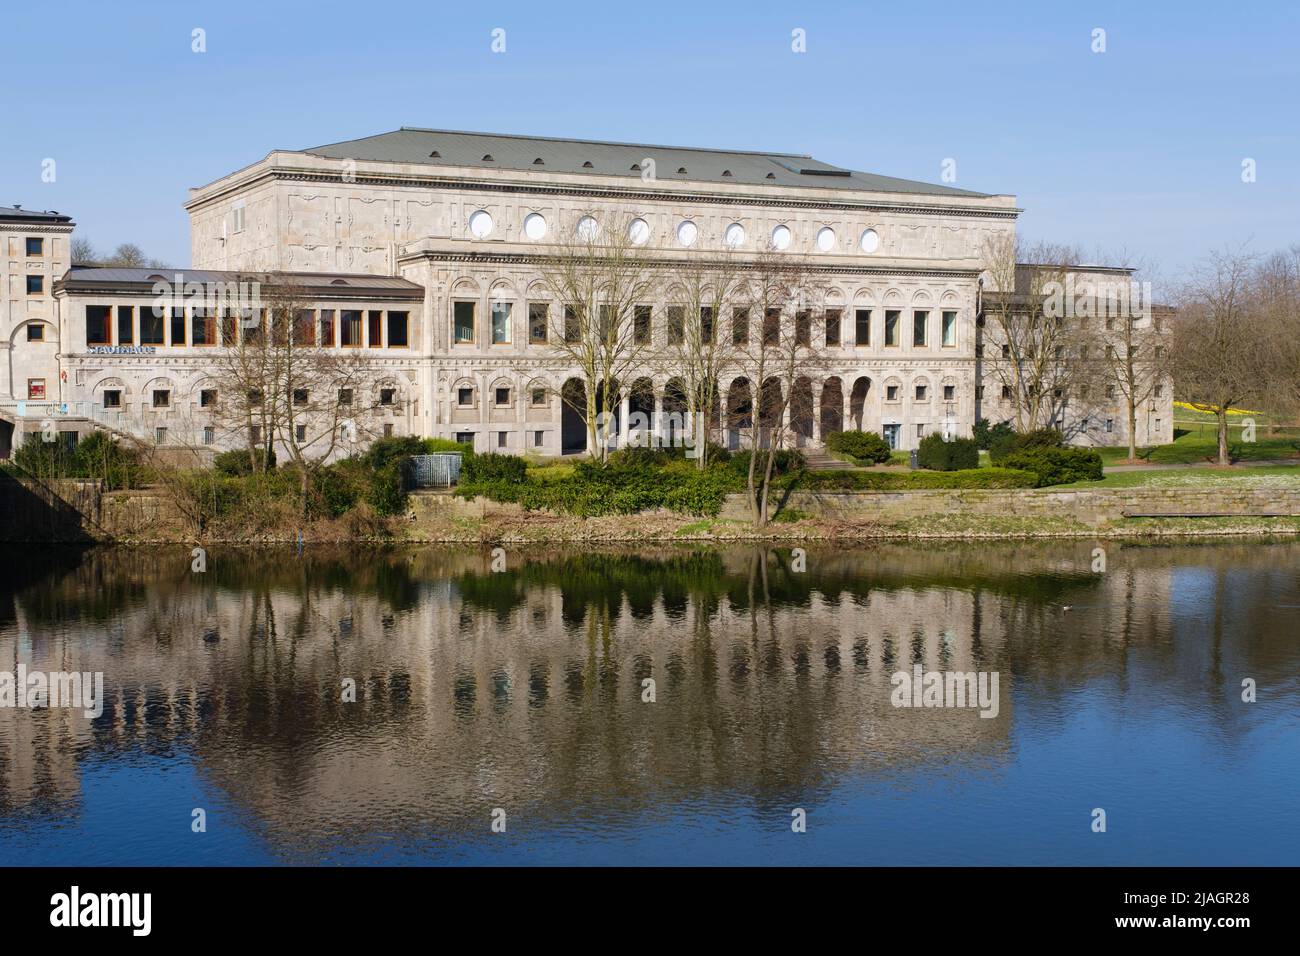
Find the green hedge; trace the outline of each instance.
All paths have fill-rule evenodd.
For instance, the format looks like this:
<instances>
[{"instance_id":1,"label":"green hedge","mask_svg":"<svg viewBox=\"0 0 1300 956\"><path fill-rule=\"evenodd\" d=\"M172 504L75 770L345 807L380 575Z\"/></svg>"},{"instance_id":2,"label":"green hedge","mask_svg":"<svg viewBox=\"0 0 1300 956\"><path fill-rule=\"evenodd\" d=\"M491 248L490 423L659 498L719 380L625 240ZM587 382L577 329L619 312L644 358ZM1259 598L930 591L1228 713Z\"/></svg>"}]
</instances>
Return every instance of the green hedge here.
<instances>
[{"instance_id":1,"label":"green hedge","mask_svg":"<svg viewBox=\"0 0 1300 956\"><path fill-rule=\"evenodd\" d=\"M1103 476L1103 463L1099 453L1091 449L1059 447L1035 447L1005 457L1002 462L1003 467L1021 469L1035 473L1039 487L1071 483L1084 480L1100 480Z\"/></svg>"},{"instance_id":2,"label":"green hedge","mask_svg":"<svg viewBox=\"0 0 1300 956\"><path fill-rule=\"evenodd\" d=\"M935 433L923 438L918 449L918 466L924 469L946 472L969 469L979 468L979 449L975 440L967 438L954 438L946 441L941 434Z\"/></svg>"},{"instance_id":3,"label":"green hedge","mask_svg":"<svg viewBox=\"0 0 1300 956\"><path fill-rule=\"evenodd\" d=\"M468 455L463 458L460 480L466 482L485 482L506 481L521 482L526 479L527 463L522 457L502 454L489 453Z\"/></svg>"},{"instance_id":4,"label":"green hedge","mask_svg":"<svg viewBox=\"0 0 1300 956\"><path fill-rule=\"evenodd\" d=\"M499 476L464 479L457 485L457 494L466 498L482 496L495 501L517 503L529 510L545 509L582 516L635 513L663 508L685 514L711 516L719 512L727 494L740 488L736 476L726 467L712 467L702 472L680 465L661 468L647 468L616 463L604 465L586 461L575 464L573 476L545 481L532 479L516 480Z\"/></svg>"},{"instance_id":5,"label":"green hedge","mask_svg":"<svg viewBox=\"0 0 1300 956\"><path fill-rule=\"evenodd\" d=\"M796 449L777 449L774 454L773 475L782 475L803 470L806 466L806 459L802 452ZM735 453L730 457L729 465L734 473L747 479L752 451L744 450ZM767 450L760 450L755 469L756 479L762 475L767 463Z\"/></svg>"},{"instance_id":6,"label":"green hedge","mask_svg":"<svg viewBox=\"0 0 1300 956\"><path fill-rule=\"evenodd\" d=\"M920 471L896 472L874 471L857 472L849 471L817 471L804 473L787 485L793 490L824 491L868 491L1031 488L1037 486L1037 476L1034 472L1004 468L978 468L946 472Z\"/></svg>"},{"instance_id":7,"label":"green hedge","mask_svg":"<svg viewBox=\"0 0 1300 956\"><path fill-rule=\"evenodd\" d=\"M989 449L990 461L994 464L1003 464L1008 456L1033 449L1042 448L1059 448L1065 446L1061 433L1054 429L1047 428L1024 433L1013 432L993 441Z\"/></svg>"},{"instance_id":8,"label":"green hedge","mask_svg":"<svg viewBox=\"0 0 1300 956\"><path fill-rule=\"evenodd\" d=\"M887 441L878 433L858 431L831 432L826 436L825 443L827 450L833 454L846 455L860 462L871 463L883 463L890 460L891 450Z\"/></svg>"},{"instance_id":9,"label":"green hedge","mask_svg":"<svg viewBox=\"0 0 1300 956\"><path fill-rule=\"evenodd\" d=\"M1002 421L991 424L988 419L980 418L976 421L973 431L973 437L979 449L988 450L996 442L1014 434L1014 430L1008 421Z\"/></svg>"}]
</instances>

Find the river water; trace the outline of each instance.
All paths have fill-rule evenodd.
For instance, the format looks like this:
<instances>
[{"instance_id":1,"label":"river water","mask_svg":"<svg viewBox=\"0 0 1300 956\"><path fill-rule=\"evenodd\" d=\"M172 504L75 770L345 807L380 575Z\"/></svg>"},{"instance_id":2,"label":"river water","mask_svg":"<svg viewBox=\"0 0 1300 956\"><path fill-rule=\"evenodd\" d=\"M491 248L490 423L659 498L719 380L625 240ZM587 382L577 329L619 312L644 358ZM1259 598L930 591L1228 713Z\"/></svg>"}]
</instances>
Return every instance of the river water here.
<instances>
[{"instance_id":1,"label":"river water","mask_svg":"<svg viewBox=\"0 0 1300 956\"><path fill-rule=\"evenodd\" d=\"M0 706L0 864L468 863L479 864L1297 864L1300 855L1300 542L1142 544L1079 542L915 545L535 550L477 548L368 551L212 549L200 571L189 548L0 551L0 680L5 672L103 674L98 717L75 707ZM899 706L929 672L938 672L940 706Z\"/></svg>"}]
</instances>

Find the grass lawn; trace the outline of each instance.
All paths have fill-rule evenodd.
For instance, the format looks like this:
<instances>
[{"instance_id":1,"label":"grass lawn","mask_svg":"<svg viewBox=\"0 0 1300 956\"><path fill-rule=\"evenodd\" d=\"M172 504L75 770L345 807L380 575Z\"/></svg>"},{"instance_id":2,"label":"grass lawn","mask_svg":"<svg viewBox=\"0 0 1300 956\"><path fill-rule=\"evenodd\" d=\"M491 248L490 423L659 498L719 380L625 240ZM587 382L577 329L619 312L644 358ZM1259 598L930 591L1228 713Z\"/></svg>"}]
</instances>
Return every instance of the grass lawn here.
<instances>
[{"instance_id":1,"label":"grass lawn","mask_svg":"<svg viewBox=\"0 0 1300 956\"><path fill-rule=\"evenodd\" d=\"M1265 466L1228 469L1215 468L1176 470L1157 469L1110 473L1099 481L1083 481L1065 485L1053 486L1050 490L1069 488L1181 487L1211 485L1227 485L1250 488L1300 488L1300 464L1283 466Z\"/></svg>"},{"instance_id":2,"label":"grass lawn","mask_svg":"<svg viewBox=\"0 0 1300 956\"><path fill-rule=\"evenodd\" d=\"M1193 429L1184 432L1171 444L1138 449L1138 459L1153 464L1187 464L1215 460L1217 456L1217 438L1212 425L1204 432ZM1261 427L1257 429L1255 442L1242 442L1240 428L1239 424L1229 430L1229 452L1239 461L1279 460L1300 457L1300 429L1280 429L1280 435L1271 436ZM1122 463L1127 457L1127 446L1097 448L1105 465ZM1179 430L1187 427L1176 422Z\"/></svg>"}]
</instances>

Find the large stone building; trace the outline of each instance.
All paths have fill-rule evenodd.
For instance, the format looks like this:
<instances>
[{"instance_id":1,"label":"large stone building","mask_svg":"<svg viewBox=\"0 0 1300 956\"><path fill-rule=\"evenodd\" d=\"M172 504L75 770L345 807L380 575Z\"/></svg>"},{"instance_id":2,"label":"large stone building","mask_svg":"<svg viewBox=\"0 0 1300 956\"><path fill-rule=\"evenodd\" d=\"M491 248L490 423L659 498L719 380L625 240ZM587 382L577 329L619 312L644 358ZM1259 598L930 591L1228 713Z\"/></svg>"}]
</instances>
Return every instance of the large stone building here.
<instances>
[{"instance_id":1,"label":"large stone building","mask_svg":"<svg viewBox=\"0 0 1300 956\"><path fill-rule=\"evenodd\" d=\"M897 448L913 448L925 433L969 434L977 418L1007 419L1005 400L980 380L980 309L988 278L986 250L1013 237L1019 212L1012 198L846 170L801 155L679 148L404 128L394 132L301 151L275 150L260 161L190 192L193 270L107 270L72 268L54 288L58 370L10 373L8 418L28 426L47 411L30 405L16 416L13 402L57 402L61 423L101 424L154 441L220 445L239 440L208 423L212 355L228 342L222 322L185 305L154 315L157 283L222 284L256 273L289 273L309 296L314 334L337 350L354 349L374 370L362 433L455 436L484 449L555 454L582 450L587 429L562 397L578 373L539 331L538 313L554 309L540 263L586 217L598 224L631 221L637 243L658 269L723 255L742 264L771 249L801 260L818 291L818 359L800 380L812 410L794 429L796 443L816 447L830 430L860 428L881 433ZM674 370L668 361L648 361L623 393L622 421L638 409L657 421L667 408ZM1078 430L1079 441L1122 442L1126 419L1117 401L1081 413L1097 426ZM1139 444L1172 440L1172 397L1166 388L1140 419ZM725 410L749 399L746 370L736 367L718 385ZM664 345L670 301L648 302L652 341ZM1102 281L1128 278L1126 270L1086 270ZM726 428L719 438L734 445L742 436ZM44 391L26 388L31 377L45 380Z\"/></svg>"},{"instance_id":2,"label":"large stone building","mask_svg":"<svg viewBox=\"0 0 1300 956\"><path fill-rule=\"evenodd\" d=\"M0 350L4 351L0 367L0 408L28 399L42 402L59 394L60 342L53 291L55 282L70 266L70 240L74 225L70 216L54 211L26 210L17 205L0 209ZM0 455L7 454L12 440L12 422L0 421Z\"/></svg>"}]
</instances>

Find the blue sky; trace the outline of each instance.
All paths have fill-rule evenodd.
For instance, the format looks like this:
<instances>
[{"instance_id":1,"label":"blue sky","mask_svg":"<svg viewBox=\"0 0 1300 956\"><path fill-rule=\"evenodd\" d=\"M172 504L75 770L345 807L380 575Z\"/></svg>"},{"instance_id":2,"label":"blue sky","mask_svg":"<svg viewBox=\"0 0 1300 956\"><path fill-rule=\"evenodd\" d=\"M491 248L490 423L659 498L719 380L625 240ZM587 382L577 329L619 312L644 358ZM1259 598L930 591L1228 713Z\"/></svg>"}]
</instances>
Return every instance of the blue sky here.
<instances>
[{"instance_id":1,"label":"blue sky","mask_svg":"<svg viewBox=\"0 0 1300 956\"><path fill-rule=\"evenodd\" d=\"M16 5L6 10L4 140L0 153L0 203L66 211L101 249L129 240L177 266L190 262L185 191L259 159L273 148L303 148L393 129L402 125L804 153L857 169L937 182L944 159L955 159L958 187L1017 195L1023 235L1080 245L1090 253L1130 250L1173 277L1211 248L1243 244L1262 252L1300 241L1300 6L1292 3L865 3L533 3L521 4L222 2L76 2ZM206 30L207 53L191 53L191 30ZM506 53L491 53L491 30L506 30ZM41 182L43 159L57 160L57 182ZM1241 182L1242 159L1256 160L1257 182ZM791 52L793 29L806 30L807 53ZM1106 53L1092 53L1092 30L1106 30Z\"/></svg>"}]
</instances>

